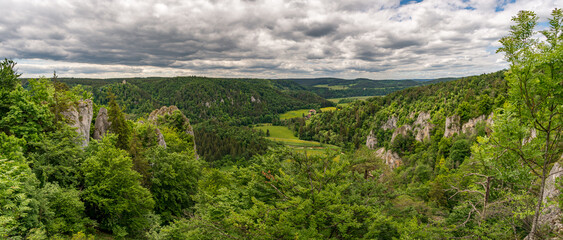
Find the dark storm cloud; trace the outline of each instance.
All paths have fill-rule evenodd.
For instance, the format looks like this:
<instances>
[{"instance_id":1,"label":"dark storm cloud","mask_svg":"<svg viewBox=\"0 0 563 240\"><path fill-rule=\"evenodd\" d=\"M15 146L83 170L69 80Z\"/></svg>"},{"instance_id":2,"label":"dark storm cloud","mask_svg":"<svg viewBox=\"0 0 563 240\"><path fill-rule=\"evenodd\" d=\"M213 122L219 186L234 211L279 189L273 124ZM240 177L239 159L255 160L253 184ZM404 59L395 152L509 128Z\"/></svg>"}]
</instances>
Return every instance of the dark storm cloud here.
<instances>
[{"instance_id":1,"label":"dark storm cloud","mask_svg":"<svg viewBox=\"0 0 563 240\"><path fill-rule=\"evenodd\" d=\"M316 24L313 26L304 33L308 36L313 37L320 37L325 36L335 31L336 31L338 26L335 24Z\"/></svg>"},{"instance_id":2,"label":"dark storm cloud","mask_svg":"<svg viewBox=\"0 0 563 240\"><path fill-rule=\"evenodd\" d=\"M510 16L522 9L534 9L544 17L556 4L556 0L548 0L512 3L474 0L466 1L459 0L447 2L430 0L402 5L398 0L379 1L371 0L332 1L318 0L192 0L188 1L170 0L129 1L125 0L90 0L82 1L60 0L53 1L35 0L26 1L0 0L3 10L0 16L0 57L20 59L22 71L30 73L48 73L56 70L62 74L92 76L110 76L205 74L218 76L243 75L251 77L276 77L276 74L305 76L330 75L344 77L401 78L407 72L414 74L444 74L436 68L453 70L471 68L477 73L494 70L504 67L496 63L503 57L491 54L487 49L494 48L498 38L507 32ZM500 3L504 11L494 12Z\"/></svg>"}]
</instances>

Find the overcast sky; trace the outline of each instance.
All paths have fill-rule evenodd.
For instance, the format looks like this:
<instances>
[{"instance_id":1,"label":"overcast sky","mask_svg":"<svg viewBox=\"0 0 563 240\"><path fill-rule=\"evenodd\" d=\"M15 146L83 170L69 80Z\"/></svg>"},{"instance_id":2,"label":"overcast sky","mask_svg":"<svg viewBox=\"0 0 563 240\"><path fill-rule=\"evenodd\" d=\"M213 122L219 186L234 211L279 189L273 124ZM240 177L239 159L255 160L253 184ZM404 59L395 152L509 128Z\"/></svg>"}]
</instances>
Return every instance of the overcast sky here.
<instances>
[{"instance_id":1,"label":"overcast sky","mask_svg":"<svg viewBox=\"0 0 563 240\"><path fill-rule=\"evenodd\" d=\"M494 52L499 47L498 40L508 32L511 17L521 10L534 10L544 22L553 8L563 6L563 0L524 0L520 1L490 0L426 0L422 1L374 0L191 0L136 1L132 0L0 0L0 57L15 59L22 77L51 76L54 70L61 77L104 77L187 76L275 78L298 77L328 77L386 79L429 78L472 75L496 71L507 67L502 55Z\"/></svg>"}]
</instances>

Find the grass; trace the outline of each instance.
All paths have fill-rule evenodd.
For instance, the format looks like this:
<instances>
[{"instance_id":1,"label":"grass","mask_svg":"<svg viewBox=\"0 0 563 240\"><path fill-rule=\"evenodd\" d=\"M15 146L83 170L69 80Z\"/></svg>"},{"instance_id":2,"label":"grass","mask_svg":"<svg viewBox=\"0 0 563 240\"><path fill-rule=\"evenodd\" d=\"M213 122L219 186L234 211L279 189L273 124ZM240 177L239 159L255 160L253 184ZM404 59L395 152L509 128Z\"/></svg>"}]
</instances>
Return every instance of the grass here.
<instances>
[{"instance_id":1,"label":"grass","mask_svg":"<svg viewBox=\"0 0 563 240\"><path fill-rule=\"evenodd\" d=\"M321 108L321 111L324 112L331 111L335 111L336 109L336 107L324 107L326 108Z\"/></svg>"},{"instance_id":2,"label":"grass","mask_svg":"<svg viewBox=\"0 0 563 240\"><path fill-rule=\"evenodd\" d=\"M262 125L256 126L253 128L266 132L268 129L270 133L270 138L288 139L293 140L300 140L295 136L294 136L291 130L284 126L273 126L270 124L266 125Z\"/></svg>"},{"instance_id":3,"label":"grass","mask_svg":"<svg viewBox=\"0 0 563 240\"><path fill-rule=\"evenodd\" d=\"M305 116L309 114L309 110L311 109L301 109L299 110L295 110L286 112L280 115L280 118L281 120L294 118L303 117L304 114Z\"/></svg>"},{"instance_id":4,"label":"grass","mask_svg":"<svg viewBox=\"0 0 563 240\"><path fill-rule=\"evenodd\" d=\"M338 104L340 102L340 100L347 99L354 100L352 101L359 100L365 100L374 96L357 96L355 97L340 98L336 98L326 99L334 103ZM339 104L340 105L348 105L346 104Z\"/></svg>"},{"instance_id":5,"label":"grass","mask_svg":"<svg viewBox=\"0 0 563 240\"><path fill-rule=\"evenodd\" d=\"M298 152L302 153L307 152L307 155L313 155L324 154L326 149L332 149L338 151L341 149L336 146L324 144L314 141L308 141L299 139L295 136L291 130L284 126L273 126L270 124L263 124L254 127L254 128L267 132L268 129L271 135L267 138L273 141L279 142Z\"/></svg>"},{"instance_id":6,"label":"grass","mask_svg":"<svg viewBox=\"0 0 563 240\"><path fill-rule=\"evenodd\" d=\"M312 87L321 88L327 88L333 90L345 90L349 88L349 86L343 85L330 85L330 86L327 84L317 84L319 85L315 85Z\"/></svg>"}]
</instances>

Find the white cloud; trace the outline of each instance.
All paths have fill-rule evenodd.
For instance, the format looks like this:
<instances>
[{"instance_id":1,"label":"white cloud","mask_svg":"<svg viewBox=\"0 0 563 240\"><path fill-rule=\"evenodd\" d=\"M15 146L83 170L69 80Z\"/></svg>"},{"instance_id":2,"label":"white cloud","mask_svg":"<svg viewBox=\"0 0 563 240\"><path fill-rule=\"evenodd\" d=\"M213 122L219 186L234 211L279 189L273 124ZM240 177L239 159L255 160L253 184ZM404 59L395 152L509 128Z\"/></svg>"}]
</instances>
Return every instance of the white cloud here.
<instances>
[{"instance_id":1,"label":"white cloud","mask_svg":"<svg viewBox=\"0 0 563 240\"><path fill-rule=\"evenodd\" d=\"M233 77L305 77L330 76L351 78L364 77L376 79L391 78L428 78L477 74L499 70L506 67L500 55L491 50L498 48L498 39L507 34L511 18L520 10L532 10L545 19L554 7L560 7L560 0L519 1L491 0L450 1L428 0L401 5L398 0L383 1L369 0L332 1L326 0L195 0L188 1L170 0L156 1L110 0L88 1L0 0L4 12L0 16L0 57L14 58L20 62L19 67L24 76L50 75L54 69L62 76L91 77L199 75Z\"/></svg>"}]
</instances>

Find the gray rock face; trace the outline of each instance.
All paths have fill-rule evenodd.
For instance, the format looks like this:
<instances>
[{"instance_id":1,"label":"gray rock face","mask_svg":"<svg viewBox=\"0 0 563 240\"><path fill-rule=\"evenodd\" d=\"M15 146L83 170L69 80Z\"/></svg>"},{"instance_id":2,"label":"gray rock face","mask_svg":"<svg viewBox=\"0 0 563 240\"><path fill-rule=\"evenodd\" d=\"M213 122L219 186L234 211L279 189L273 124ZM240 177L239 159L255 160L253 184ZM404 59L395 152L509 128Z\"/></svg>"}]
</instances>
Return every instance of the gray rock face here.
<instances>
[{"instance_id":1,"label":"gray rock face","mask_svg":"<svg viewBox=\"0 0 563 240\"><path fill-rule=\"evenodd\" d=\"M376 151L376 155L380 158L383 159L386 165L393 169L401 165L402 164L402 160L397 153L392 152L391 150L387 150L384 148L380 148Z\"/></svg>"},{"instance_id":2,"label":"gray rock face","mask_svg":"<svg viewBox=\"0 0 563 240\"><path fill-rule=\"evenodd\" d=\"M471 119L466 123L462 125L462 132L469 135L472 135L477 133L476 130L476 125L480 122L486 121L487 120L487 116L485 115L481 115L481 116Z\"/></svg>"},{"instance_id":3,"label":"gray rock face","mask_svg":"<svg viewBox=\"0 0 563 240\"><path fill-rule=\"evenodd\" d=\"M377 138L376 138L374 133L373 130L371 130L369 135L367 136L366 145L368 148L373 150L377 144L378 143Z\"/></svg>"},{"instance_id":4,"label":"gray rock face","mask_svg":"<svg viewBox=\"0 0 563 240\"><path fill-rule=\"evenodd\" d=\"M174 113L176 111L180 111L176 106L172 106L168 107L164 106L159 109L155 110L151 112L148 118L148 121L156 125L158 124L157 121L159 116L170 115ZM195 141L195 135L192 127L190 123L188 118L183 114L182 115L184 122L186 126L187 124L185 132L193 137L194 153L196 158L199 159L199 155L197 153L197 147Z\"/></svg>"},{"instance_id":5,"label":"gray rock face","mask_svg":"<svg viewBox=\"0 0 563 240\"><path fill-rule=\"evenodd\" d=\"M452 115L454 116L447 117L445 123L445 129L443 138L444 137L451 137L455 134L460 132L461 128L460 127L460 117L456 115Z\"/></svg>"},{"instance_id":6,"label":"gray rock face","mask_svg":"<svg viewBox=\"0 0 563 240\"><path fill-rule=\"evenodd\" d=\"M77 106L72 106L66 111L61 114L68 120L68 124L72 127L76 129L82 139L82 145L83 147L88 145L90 137L90 130L91 122L93 115L93 102L89 99L85 99L87 100L82 100L78 102Z\"/></svg>"},{"instance_id":7,"label":"gray rock face","mask_svg":"<svg viewBox=\"0 0 563 240\"><path fill-rule=\"evenodd\" d=\"M96 118L93 136L94 139L99 140L108 132L111 124L108 119L108 113L106 108L101 107Z\"/></svg>"},{"instance_id":8,"label":"gray rock face","mask_svg":"<svg viewBox=\"0 0 563 240\"><path fill-rule=\"evenodd\" d=\"M557 187L557 179L563 176L563 167L559 163L555 163L549 174L549 176L546 180L546 183L544 191L543 202L544 206L538 220L539 227L544 226L549 227L552 232L557 233L560 237L563 233L563 224L561 221L561 210L559 207L556 199L560 196L560 192ZM529 239L528 235L525 239ZM554 239L560 239L558 238L551 238Z\"/></svg>"},{"instance_id":9,"label":"gray rock face","mask_svg":"<svg viewBox=\"0 0 563 240\"><path fill-rule=\"evenodd\" d=\"M424 141L425 140L430 139L430 133L434 126L434 125L429 122L430 118L431 117L429 113L425 112L420 112L417 119L414 124L415 139L420 142Z\"/></svg>"},{"instance_id":10,"label":"gray rock face","mask_svg":"<svg viewBox=\"0 0 563 240\"><path fill-rule=\"evenodd\" d=\"M159 116L170 115L174 112L179 110L176 106L172 106L168 107L164 106L159 109L153 110L150 114L148 118L148 121L152 123L156 124L157 121Z\"/></svg>"},{"instance_id":11,"label":"gray rock face","mask_svg":"<svg viewBox=\"0 0 563 240\"><path fill-rule=\"evenodd\" d=\"M167 147L166 143L164 139L164 137L160 130L157 128L155 128L155 131L158 137L158 145L163 146L165 148Z\"/></svg>"},{"instance_id":12,"label":"gray rock face","mask_svg":"<svg viewBox=\"0 0 563 240\"><path fill-rule=\"evenodd\" d=\"M563 176L563 167L556 162L550 172L550 176L546 179L546 183L545 190L543 198L543 202L545 206L538 220L540 225L546 225L550 226L553 231L560 233L563 231L563 224L561 221L561 211L556 200L559 196L560 192L557 187L557 179Z\"/></svg>"},{"instance_id":13,"label":"gray rock face","mask_svg":"<svg viewBox=\"0 0 563 240\"><path fill-rule=\"evenodd\" d=\"M537 137L537 132L535 128L531 128L530 133L530 135L529 136L524 138L522 141L522 145L525 145L529 143L534 139Z\"/></svg>"},{"instance_id":14,"label":"gray rock face","mask_svg":"<svg viewBox=\"0 0 563 240\"><path fill-rule=\"evenodd\" d=\"M393 142L398 135L407 136L408 132L411 131L412 131L412 127L409 125L403 125L395 130L392 135L391 142Z\"/></svg>"},{"instance_id":15,"label":"gray rock face","mask_svg":"<svg viewBox=\"0 0 563 240\"><path fill-rule=\"evenodd\" d=\"M391 116L387 121L381 128L384 130L388 130L395 129L397 126L397 122L398 120L396 116Z\"/></svg>"}]
</instances>

